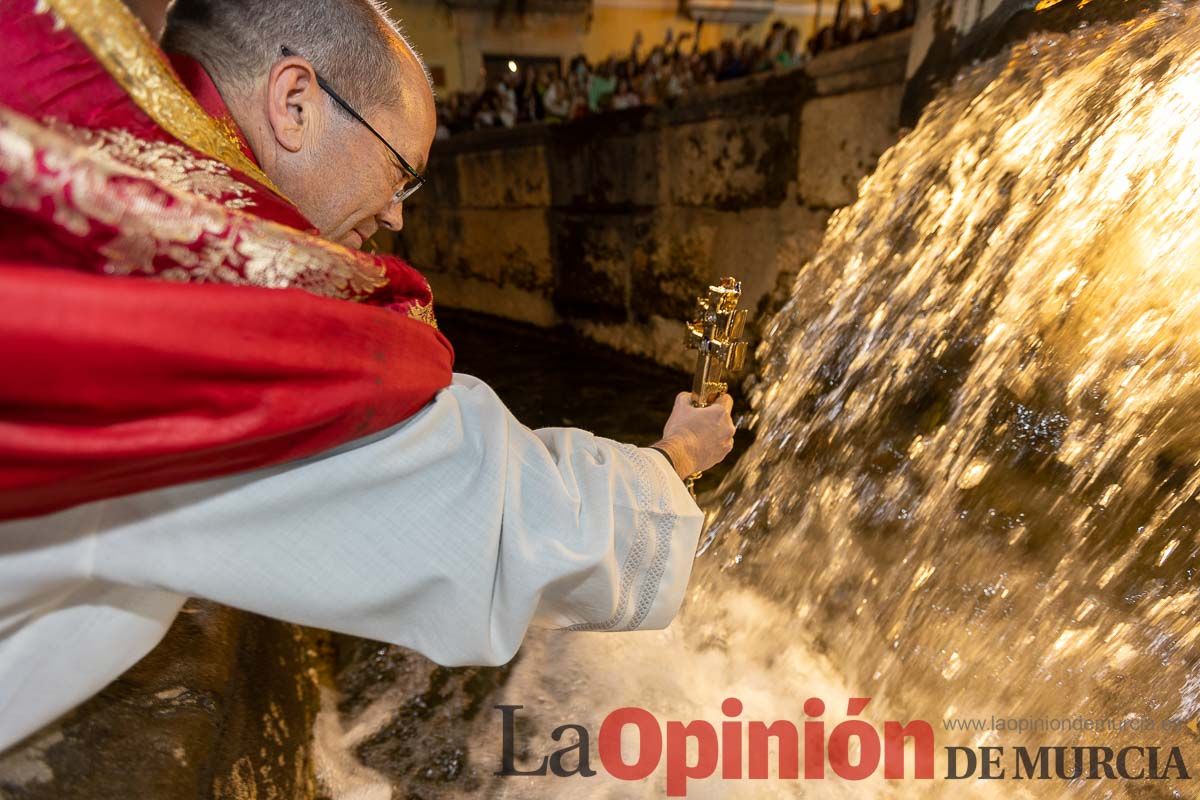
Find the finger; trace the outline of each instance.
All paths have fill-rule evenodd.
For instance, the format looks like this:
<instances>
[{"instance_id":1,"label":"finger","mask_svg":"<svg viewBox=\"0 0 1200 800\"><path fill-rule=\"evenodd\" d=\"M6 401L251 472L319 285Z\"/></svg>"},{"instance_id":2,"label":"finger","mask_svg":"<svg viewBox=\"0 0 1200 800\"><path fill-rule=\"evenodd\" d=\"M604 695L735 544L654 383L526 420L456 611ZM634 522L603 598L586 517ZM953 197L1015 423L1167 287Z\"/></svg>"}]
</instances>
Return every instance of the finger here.
<instances>
[{"instance_id":1,"label":"finger","mask_svg":"<svg viewBox=\"0 0 1200 800\"><path fill-rule=\"evenodd\" d=\"M728 393L724 393L718 398L718 402L728 411L732 411L733 403L732 399Z\"/></svg>"}]
</instances>

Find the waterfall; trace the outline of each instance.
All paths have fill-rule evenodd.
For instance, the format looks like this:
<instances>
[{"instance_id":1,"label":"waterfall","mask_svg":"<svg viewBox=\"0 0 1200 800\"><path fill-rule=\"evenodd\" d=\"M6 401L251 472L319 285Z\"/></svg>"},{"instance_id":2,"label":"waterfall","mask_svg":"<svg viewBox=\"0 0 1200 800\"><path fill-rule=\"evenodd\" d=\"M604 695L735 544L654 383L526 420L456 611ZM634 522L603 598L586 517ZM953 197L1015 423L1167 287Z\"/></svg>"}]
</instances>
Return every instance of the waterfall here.
<instances>
[{"instance_id":1,"label":"waterfall","mask_svg":"<svg viewBox=\"0 0 1200 800\"><path fill-rule=\"evenodd\" d=\"M719 490L701 593L734 583L768 597L836 663L856 692L883 697L903 715L939 719L973 711L1015 717L1140 715L1184 724L1200 716L1200 535L1200 389L1200 8L1174 4L1125 24L1036 37L959 77L861 186L860 200L833 218L820 253L799 275L789 302L771 323L760 353L765 375L754 391L757 441ZM1122 738L1100 733L1089 744Z\"/></svg>"}]
</instances>

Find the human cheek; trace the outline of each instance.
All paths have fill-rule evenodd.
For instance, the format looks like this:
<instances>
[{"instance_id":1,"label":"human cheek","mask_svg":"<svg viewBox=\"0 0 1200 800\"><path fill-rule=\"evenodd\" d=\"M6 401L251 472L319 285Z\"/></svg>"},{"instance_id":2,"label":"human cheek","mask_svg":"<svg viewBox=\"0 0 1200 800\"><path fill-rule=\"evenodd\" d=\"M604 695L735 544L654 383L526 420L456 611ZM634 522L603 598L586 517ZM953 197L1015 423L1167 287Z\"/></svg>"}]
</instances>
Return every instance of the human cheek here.
<instances>
[{"instance_id":1,"label":"human cheek","mask_svg":"<svg viewBox=\"0 0 1200 800\"><path fill-rule=\"evenodd\" d=\"M360 196L353 191L353 187L343 181L330 197L330 206L334 223L335 239L348 234L365 216L364 209L365 205Z\"/></svg>"}]
</instances>

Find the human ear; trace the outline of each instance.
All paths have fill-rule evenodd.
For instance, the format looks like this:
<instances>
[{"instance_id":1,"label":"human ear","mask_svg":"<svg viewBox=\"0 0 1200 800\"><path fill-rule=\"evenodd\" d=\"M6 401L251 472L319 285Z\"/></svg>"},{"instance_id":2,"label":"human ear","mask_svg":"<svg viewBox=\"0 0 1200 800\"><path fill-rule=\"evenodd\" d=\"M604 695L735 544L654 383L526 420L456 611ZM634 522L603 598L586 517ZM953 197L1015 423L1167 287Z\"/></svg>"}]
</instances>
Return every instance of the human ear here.
<instances>
[{"instance_id":1,"label":"human ear","mask_svg":"<svg viewBox=\"0 0 1200 800\"><path fill-rule=\"evenodd\" d=\"M306 127L312 128L321 109L319 101L320 90L311 64L300 57L290 56L275 63L270 70L265 100L267 121L279 146L292 153L298 152L304 145Z\"/></svg>"}]
</instances>

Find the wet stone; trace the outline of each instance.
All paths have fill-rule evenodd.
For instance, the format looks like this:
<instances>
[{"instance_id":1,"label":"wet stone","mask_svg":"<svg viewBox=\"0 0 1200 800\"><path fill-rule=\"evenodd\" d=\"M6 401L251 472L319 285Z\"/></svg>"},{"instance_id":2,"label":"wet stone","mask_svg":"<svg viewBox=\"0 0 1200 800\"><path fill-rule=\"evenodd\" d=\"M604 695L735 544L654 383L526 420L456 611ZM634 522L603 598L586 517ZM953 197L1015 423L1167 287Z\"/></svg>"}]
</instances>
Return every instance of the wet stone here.
<instances>
[{"instance_id":1,"label":"wet stone","mask_svg":"<svg viewBox=\"0 0 1200 800\"><path fill-rule=\"evenodd\" d=\"M316 687L310 676L327 646L318 632L206 602L192 600L184 608L159 646L96 696L0 756L0 796L8 800L127 800L134 797L161 800L199 797L238 800L267 797L307 798L315 792L309 737L316 706Z\"/></svg>"}]
</instances>

